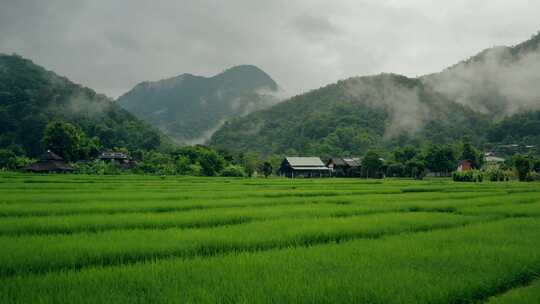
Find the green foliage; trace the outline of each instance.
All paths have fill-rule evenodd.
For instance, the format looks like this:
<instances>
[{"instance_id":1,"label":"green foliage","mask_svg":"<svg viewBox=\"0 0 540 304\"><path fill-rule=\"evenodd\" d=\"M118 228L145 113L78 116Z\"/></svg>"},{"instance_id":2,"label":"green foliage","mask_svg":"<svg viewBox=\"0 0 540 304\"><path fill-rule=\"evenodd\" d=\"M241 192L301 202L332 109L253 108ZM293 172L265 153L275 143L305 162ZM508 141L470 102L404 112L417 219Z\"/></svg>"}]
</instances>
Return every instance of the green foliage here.
<instances>
[{"instance_id":1,"label":"green foliage","mask_svg":"<svg viewBox=\"0 0 540 304\"><path fill-rule=\"evenodd\" d=\"M432 172L441 173L445 175L454 170L457 164L457 161L454 155L454 152L452 147L448 145L430 145L427 149L424 155L424 159L426 168Z\"/></svg>"},{"instance_id":2,"label":"green foliage","mask_svg":"<svg viewBox=\"0 0 540 304\"><path fill-rule=\"evenodd\" d=\"M76 174L77 173L79 174L102 175L114 175L132 173L122 169L117 162L108 162L98 160L94 161L83 161L72 164Z\"/></svg>"},{"instance_id":3,"label":"green foliage","mask_svg":"<svg viewBox=\"0 0 540 304\"><path fill-rule=\"evenodd\" d=\"M407 175L415 179L416 179L420 180L424 178L426 174L426 166L424 162L420 160L416 159L412 159L412 160L407 161L405 165L406 171L405 171Z\"/></svg>"},{"instance_id":4,"label":"green foliage","mask_svg":"<svg viewBox=\"0 0 540 304\"><path fill-rule=\"evenodd\" d=\"M0 149L0 169L3 169L12 170L17 168L17 157L13 151L5 149Z\"/></svg>"},{"instance_id":5,"label":"green foliage","mask_svg":"<svg viewBox=\"0 0 540 304\"><path fill-rule=\"evenodd\" d=\"M454 171L452 175L453 181L458 182L483 182L484 178L484 174L483 171L477 170L470 170L466 171L460 171L462 172Z\"/></svg>"},{"instance_id":6,"label":"green foliage","mask_svg":"<svg viewBox=\"0 0 540 304\"><path fill-rule=\"evenodd\" d=\"M540 159L535 159L532 164L532 168L535 172L540 173Z\"/></svg>"},{"instance_id":7,"label":"green foliage","mask_svg":"<svg viewBox=\"0 0 540 304\"><path fill-rule=\"evenodd\" d=\"M531 160L528 156L518 154L513 156L513 162L518 174L518 179L521 181L527 181L527 177L532 168Z\"/></svg>"},{"instance_id":8,"label":"green foliage","mask_svg":"<svg viewBox=\"0 0 540 304\"><path fill-rule=\"evenodd\" d=\"M534 171L530 171L527 175L525 180L531 182L536 181L540 181L540 173Z\"/></svg>"},{"instance_id":9,"label":"green foliage","mask_svg":"<svg viewBox=\"0 0 540 304\"><path fill-rule=\"evenodd\" d=\"M67 79L48 71L28 60L16 55L10 56L0 54L0 122L0 148L19 147L29 156L36 157L43 153L42 137L48 124L52 122L58 122L69 123L86 135L88 139L82 137L80 144L89 150L82 150L81 156L72 155L74 151L69 151L65 154L71 159L96 156L96 149L111 149L118 146L127 148L131 150L164 148L170 145L169 141L163 139L159 132L151 128L121 108L110 99L89 89L73 83Z\"/></svg>"},{"instance_id":10,"label":"green foliage","mask_svg":"<svg viewBox=\"0 0 540 304\"><path fill-rule=\"evenodd\" d=\"M241 155L239 158L239 163L244 167L248 177L252 177L256 171L258 167L259 163L258 154L251 152L249 152Z\"/></svg>"},{"instance_id":11,"label":"green foliage","mask_svg":"<svg viewBox=\"0 0 540 304\"><path fill-rule=\"evenodd\" d=\"M402 164L398 162L389 162L387 165L386 176L391 177L404 177L406 173L405 172L405 166Z\"/></svg>"},{"instance_id":12,"label":"green foliage","mask_svg":"<svg viewBox=\"0 0 540 304\"><path fill-rule=\"evenodd\" d=\"M181 160L181 162L184 172L191 172L192 175L216 176L220 174L226 164L224 157L214 150L210 148L200 145L195 146L186 146L178 149L173 152L174 157ZM188 171L186 166L190 166Z\"/></svg>"},{"instance_id":13,"label":"green foliage","mask_svg":"<svg viewBox=\"0 0 540 304\"><path fill-rule=\"evenodd\" d=\"M532 146L540 147L540 111L526 111L507 117L501 121L496 123L493 127L488 130L487 137L488 141L509 144L534 145Z\"/></svg>"},{"instance_id":14,"label":"green foliage","mask_svg":"<svg viewBox=\"0 0 540 304\"><path fill-rule=\"evenodd\" d=\"M46 149L54 152L69 162L78 160L81 150L81 142L82 132L72 124L60 122L51 122L46 127L43 139L43 145Z\"/></svg>"},{"instance_id":15,"label":"green foliage","mask_svg":"<svg viewBox=\"0 0 540 304\"><path fill-rule=\"evenodd\" d=\"M213 176L217 175L222 171L224 164L224 159L214 151L205 151L200 154L198 158L198 162L202 169L202 173L207 176Z\"/></svg>"},{"instance_id":16,"label":"green foliage","mask_svg":"<svg viewBox=\"0 0 540 304\"><path fill-rule=\"evenodd\" d=\"M382 161L380 156L377 152L373 151L368 151L362 160L362 169L364 172L362 175L369 178L380 178L382 174L383 165L384 165L383 161Z\"/></svg>"},{"instance_id":17,"label":"green foliage","mask_svg":"<svg viewBox=\"0 0 540 304\"><path fill-rule=\"evenodd\" d=\"M463 141L462 143L460 160L468 160L472 162L472 166L476 169L481 167L483 160L482 152L475 148L470 141L470 139L466 137Z\"/></svg>"},{"instance_id":18,"label":"green foliage","mask_svg":"<svg viewBox=\"0 0 540 304\"><path fill-rule=\"evenodd\" d=\"M414 146L408 145L403 148L396 148L393 152L394 159L398 162L403 164L411 160L416 157L419 153L419 152Z\"/></svg>"},{"instance_id":19,"label":"green foliage","mask_svg":"<svg viewBox=\"0 0 540 304\"><path fill-rule=\"evenodd\" d=\"M243 167L236 165L229 165L225 167L221 173L221 176L228 177L244 177L246 174Z\"/></svg>"},{"instance_id":20,"label":"green foliage","mask_svg":"<svg viewBox=\"0 0 540 304\"><path fill-rule=\"evenodd\" d=\"M273 167L271 163L272 162L266 161L262 163L261 167L261 171L264 175L266 179L267 178L271 175L273 171Z\"/></svg>"},{"instance_id":21,"label":"green foliage","mask_svg":"<svg viewBox=\"0 0 540 304\"><path fill-rule=\"evenodd\" d=\"M510 173L506 171L499 168L488 168L488 169L484 171L485 177L486 175L487 180L494 182L498 182L509 181L510 179Z\"/></svg>"},{"instance_id":22,"label":"green foliage","mask_svg":"<svg viewBox=\"0 0 540 304\"><path fill-rule=\"evenodd\" d=\"M227 149L235 153L255 151L263 155L282 154L293 155L288 151L295 151L302 155L316 155L323 158L362 155L371 149L381 149L391 147L431 143L440 144L452 143L470 132L479 143L490 122L487 118L459 104L447 99L423 84L421 80L408 78L398 75L384 74L375 76L351 78L292 98L266 110L255 112L245 117L234 119L227 123L212 136L210 144L219 149ZM409 117L401 117L396 109L399 99L409 97L411 92L418 96L418 103L431 114L419 132L408 132L399 126L402 121L406 122ZM398 92L394 97L391 92ZM401 97L400 92L406 95Z\"/></svg>"}]
</instances>

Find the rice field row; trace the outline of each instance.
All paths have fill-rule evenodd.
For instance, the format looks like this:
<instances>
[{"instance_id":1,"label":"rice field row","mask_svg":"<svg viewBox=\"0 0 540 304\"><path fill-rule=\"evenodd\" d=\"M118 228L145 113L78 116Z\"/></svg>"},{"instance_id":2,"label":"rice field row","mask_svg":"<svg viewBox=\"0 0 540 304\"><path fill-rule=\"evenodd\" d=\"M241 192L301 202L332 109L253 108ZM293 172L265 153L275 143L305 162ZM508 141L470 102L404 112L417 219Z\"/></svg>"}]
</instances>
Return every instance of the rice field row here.
<instances>
[{"instance_id":1,"label":"rice field row","mask_svg":"<svg viewBox=\"0 0 540 304\"><path fill-rule=\"evenodd\" d=\"M0 173L0 303L284 303L288 302L347 303L455 303L477 302L510 303L515 299L532 299L538 292L535 283L540 270L540 183L500 183L460 184L442 179L422 181L400 180L308 179L245 179L126 176L40 176Z\"/></svg>"}]
</instances>

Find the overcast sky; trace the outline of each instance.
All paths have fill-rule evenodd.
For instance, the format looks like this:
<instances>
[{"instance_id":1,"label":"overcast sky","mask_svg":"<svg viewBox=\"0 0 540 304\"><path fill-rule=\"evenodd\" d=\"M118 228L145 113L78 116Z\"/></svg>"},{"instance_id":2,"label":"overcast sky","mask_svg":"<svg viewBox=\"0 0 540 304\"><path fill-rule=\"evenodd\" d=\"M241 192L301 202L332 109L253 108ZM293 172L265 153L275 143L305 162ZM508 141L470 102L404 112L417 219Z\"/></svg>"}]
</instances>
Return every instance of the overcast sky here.
<instances>
[{"instance_id":1,"label":"overcast sky","mask_svg":"<svg viewBox=\"0 0 540 304\"><path fill-rule=\"evenodd\" d=\"M301 0L232 0L222 1L192 0L147 0L0 0L0 53L17 53L45 67L99 92L115 97L125 92L141 81L162 79L184 73L211 76L237 64L253 64L268 72L289 94L295 94L352 76L391 72L414 76L438 71L489 47L496 45L513 45L527 39L539 30L538 15L540 11L540 1L534 0L430 0L349 0L337 1Z\"/></svg>"}]
</instances>

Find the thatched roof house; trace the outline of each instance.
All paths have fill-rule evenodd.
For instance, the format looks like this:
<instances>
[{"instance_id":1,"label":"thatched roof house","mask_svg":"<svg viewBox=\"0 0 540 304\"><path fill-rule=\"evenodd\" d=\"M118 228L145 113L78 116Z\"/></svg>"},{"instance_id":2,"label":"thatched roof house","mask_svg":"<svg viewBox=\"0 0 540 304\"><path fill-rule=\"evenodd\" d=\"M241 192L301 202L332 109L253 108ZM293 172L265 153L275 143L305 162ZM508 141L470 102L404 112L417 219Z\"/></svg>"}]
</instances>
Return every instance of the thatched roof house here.
<instances>
[{"instance_id":1,"label":"thatched roof house","mask_svg":"<svg viewBox=\"0 0 540 304\"><path fill-rule=\"evenodd\" d=\"M64 162L63 158L62 158L53 152L48 150L40 156L39 161L26 167L25 170L36 173L54 173L52 172L61 173L70 172L74 170L69 165Z\"/></svg>"}]
</instances>

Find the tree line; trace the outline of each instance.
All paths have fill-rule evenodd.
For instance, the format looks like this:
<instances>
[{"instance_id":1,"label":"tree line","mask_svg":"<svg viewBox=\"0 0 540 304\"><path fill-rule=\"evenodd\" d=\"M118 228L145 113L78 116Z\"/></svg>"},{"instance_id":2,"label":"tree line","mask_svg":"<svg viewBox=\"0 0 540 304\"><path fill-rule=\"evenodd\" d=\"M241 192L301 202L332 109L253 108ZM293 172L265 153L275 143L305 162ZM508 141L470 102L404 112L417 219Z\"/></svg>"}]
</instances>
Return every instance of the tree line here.
<instances>
[{"instance_id":1,"label":"tree line","mask_svg":"<svg viewBox=\"0 0 540 304\"><path fill-rule=\"evenodd\" d=\"M233 153L223 149L217 149L201 145L172 148L167 150L145 149L128 149L124 147L115 147L113 151L125 153L137 164L127 170L118 162L100 161L98 157L104 148L97 137L88 137L82 129L68 122L55 121L48 124L42 137L41 144L44 149L53 151L73 166L76 172L88 174L112 174L129 173L169 175L249 177L256 175L270 176L277 175L281 162L286 155L275 154L263 156L255 152ZM470 162L473 170L482 168L484 160L483 152L474 146L470 139L466 138L453 144L432 144L421 147L409 145L388 150L369 150L363 155L341 155L345 156L362 156L361 177L371 178L394 177L421 179L429 172L436 176L451 176L462 159ZM540 170L540 160L533 155L524 155L518 154L506 161L498 170L514 171L519 180L535 180ZM33 160L20 151L0 148L0 168L7 170L18 170L30 164ZM478 180L478 174L463 177L465 182L468 178L472 181ZM490 174L504 174L498 171ZM502 179L496 176L496 180Z\"/></svg>"}]
</instances>

